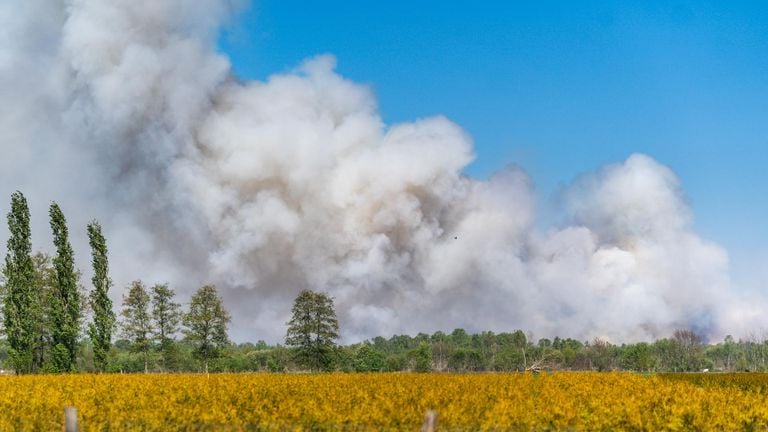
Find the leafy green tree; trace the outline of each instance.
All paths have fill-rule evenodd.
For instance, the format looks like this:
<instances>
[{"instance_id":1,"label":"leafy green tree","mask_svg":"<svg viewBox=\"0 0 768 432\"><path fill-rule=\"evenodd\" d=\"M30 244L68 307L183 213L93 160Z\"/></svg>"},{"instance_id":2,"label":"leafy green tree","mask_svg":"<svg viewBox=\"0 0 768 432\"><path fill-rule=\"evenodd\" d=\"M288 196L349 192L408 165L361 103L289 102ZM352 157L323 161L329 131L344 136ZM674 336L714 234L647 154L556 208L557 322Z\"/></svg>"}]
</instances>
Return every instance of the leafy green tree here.
<instances>
[{"instance_id":1,"label":"leafy green tree","mask_svg":"<svg viewBox=\"0 0 768 432\"><path fill-rule=\"evenodd\" d=\"M36 291L35 274L31 253L30 213L26 199L22 193L17 191L11 196L11 210L7 217L10 234L7 244L8 252L6 256L3 271L6 279L4 305L3 309L5 330L10 348L8 352L16 374L33 373L35 347L38 342L35 315L38 308L37 301L40 297Z\"/></svg>"},{"instance_id":2,"label":"leafy green tree","mask_svg":"<svg viewBox=\"0 0 768 432\"><path fill-rule=\"evenodd\" d=\"M354 370L357 372L379 372L385 369L386 365L386 359L383 353L377 350L370 343L363 343L356 351L354 355L353 362Z\"/></svg>"},{"instance_id":3,"label":"leafy green tree","mask_svg":"<svg viewBox=\"0 0 768 432\"><path fill-rule=\"evenodd\" d=\"M414 339L407 335L393 335L389 341L389 345L395 349L406 350L414 348L418 345L414 343Z\"/></svg>"},{"instance_id":4,"label":"leafy green tree","mask_svg":"<svg viewBox=\"0 0 768 432\"><path fill-rule=\"evenodd\" d=\"M220 356L221 350L230 344L227 334L227 325L231 319L229 314L225 309L216 289L213 285L205 285L192 296L189 312L183 316L183 323L186 328L185 333L187 340L195 346L195 355L203 361L205 373L208 373L209 360Z\"/></svg>"},{"instance_id":5,"label":"leafy green tree","mask_svg":"<svg viewBox=\"0 0 768 432\"><path fill-rule=\"evenodd\" d=\"M723 366L726 371L731 371L733 368L734 361L737 350L737 345L731 335L727 335L724 340L722 347Z\"/></svg>"},{"instance_id":6,"label":"leafy green tree","mask_svg":"<svg viewBox=\"0 0 768 432\"><path fill-rule=\"evenodd\" d=\"M167 369L175 369L177 354L175 344L175 336L179 329L182 314L178 303L174 302L175 292L169 288L167 284L157 284L152 289L152 316L154 332L153 336L159 350L163 367Z\"/></svg>"},{"instance_id":7,"label":"leafy green tree","mask_svg":"<svg viewBox=\"0 0 768 432\"><path fill-rule=\"evenodd\" d=\"M280 362L280 358L275 356L268 356L266 362L266 367L268 371L274 373L283 372L285 369L285 364Z\"/></svg>"},{"instance_id":8,"label":"leafy green tree","mask_svg":"<svg viewBox=\"0 0 768 432\"><path fill-rule=\"evenodd\" d=\"M441 331L436 331L430 338L433 354L433 361L434 369L438 371L446 370L448 358L453 348L450 343L450 337Z\"/></svg>"},{"instance_id":9,"label":"leafy green tree","mask_svg":"<svg viewBox=\"0 0 768 432\"><path fill-rule=\"evenodd\" d=\"M296 348L298 362L312 370L327 370L331 368L333 361L333 355L338 337L339 325L334 308L332 298L324 293L319 293L304 289L296 298L292 310L292 318L287 324L286 345Z\"/></svg>"},{"instance_id":10,"label":"leafy green tree","mask_svg":"<svg viewBox=\"0 0 768 432\"><path fill-rule=\"evenodd\" d=\"M675 368L681 371L696 371L700 370L704 362L703 355L703 347L701 339L694 331L687 329L678 329L673 332L672 340L674 349Z\"/></svg>"},{"instance_id":11,"label":"leafy green tree","mask_svg":"<svg viewBox=\"0 0 768 432\"><path fill-rule=\"evenodd\" d=\"M123 320L121 324L123 332L123 336L131 343L131 350L135 352L141 353L144 363L144 371L148 373L149 359L149 354L152 347L152 338L153 328L149 311L150 297L142 282L137 280L131 284L128 294L123 299L123 308L121 313Z\"/></svg>"},{"instance_id":12,"label":"leafy green tree","mask_svg":"<svg viewBox=\"0 0 768 432\"><path fill-rule=\"evenodd\" d=\"M507 346L502 346L494 357L491 367L496 371L509 371L524 370L523 358L521 352L517 349Z\"/></svg>"},{"instance_id":13,"label":"leafy green tree","mask_svg":"<svg viewBox=\"0 0 768 432\"><path fill-rule=\"evenodd\" d=\"M411 354L413 361L413 370L421 373L430 372L432 369L432 351L431 347L428 343L422 342L418 347L411 352Z\"/></svg>"},{"instance_id":14,"label":"leafy green tree","mask_svg":"<svg viewBox=\"0 0 768 432\"><path fill-rule=\"evenodd\" d=\"M385 365L385 372L393 372L402 371L406 369L407 365L407 360L404 355L396 354L391 354L386 358Z\"/></svg>"},{"instance_id":15,"label":"leafy green tree","mask_svg":"<svg viewBox=\"0 0 768 432\"><path fill-rule=\"evenodd\" d=\"M676 358L676 344L670 338L664 338L654 341L651 347L653 354L658 361L658 366L661 371L681 372L682 371L678 368Z\"/></svg>"},{"instance_id":16,"label":"leafy green tree","mask_svg":"<svg viewBox=\"0 0 768 432\"><path fill-rule=\"evenodd\" d=\"M460 348L451 354L448 360L448 367L453 371L459 372L480 371L483 369L483 363L481 353L474 349Z\"/></svg>"},{"instance_id":17,"label":"leafy green tree","mask_svg":"<svg viewBox=\"0 0 768 432\"><path fill-rule=\"evenodd\" d=\"M82 304L78 287L78 275L74 263L74 253L69 241L66 220L59 206L55 202L51 204L49 212L54 241L57 253L53 260L53 264L55 271L55 281L50 304L51 328L53 348L53 360L56 370L63 372L71 372L75 370L78 339L82 314Z\"/></svg>"},{"instance_id":18,"label":"leafy green tree","mask_svg":"<svg viewBox=\"0 0 768 432\"><path fill-rule=\"evenodd\" d=\"M355 355L357 351L357 347L345 346L338 346L333 349L331 365L326 368L326 370L337 370L343 372L351 372L355 371Z\"/></svg>"},{"instance_id":19,"label":"leafy green tree","mask_svg":"<svg viewBox=\"0 0 768 432\"><path fill-rule=\"evenodd\" d=\"M89 324L88 332L93 346L94 366L97 371L102 372L107 369L108 355L110 349L112 336L115 326L115 316L112 306L112 302L108 295L108 290L112 286L112 282L108 275L108 253L106 241L102 233L102 229L99 223L95 221L88 225L89 242L92 252L92 261L94 273L92 279L94 288L90 295L90 306L93 313L93 322Z\"/></svg>"},{"instance_id":20,"label":"leafy green tree","mask_svg":"<svg viewBox=\"0 0 768 432\"><path fill-rule=\"evenodd\" d=\"M451 340L453 344L457 347L467 347L470 345L471 339L465 330L461 328L458 328L453 330L451 334Z\"/></svg>"},{"instance_id":21,"label":"leafy green tree","mask_svg":"<svg viewBox=\"0 0 768 432\"><path fill-rule=\"evenodd\" d=\"M606 340L598 337L593 340L588 350L588 355L593 367L600 371L605 371L613 369L613 354L612 345Z\"/></svg>"},{"instance_id":22,"label":"leafy green tree","mask_svg":"<svg viewBox=\"0 0 768 432\"><path fill-rule=\"evenodd\" d=\"M649 344L641 341L640 343L628 345L624 347L621 353L621 366L623 370L644 371L652 371L657 365L657 360L652 354L652 350Z\"/></svg>"},{"instance_id":23,"label":"leafy green tree","mask_svg":"<svg viewBox=\"0 0 768 432\"><path fill-rule=\"evenodd\" d=\"M513 346L520 350L523 360L523 368L527 368L528 366L527 358L526 353L526 346L529 344L526 337L522 330L516 330L511 337Z\"/></svg>"}]
</instances>

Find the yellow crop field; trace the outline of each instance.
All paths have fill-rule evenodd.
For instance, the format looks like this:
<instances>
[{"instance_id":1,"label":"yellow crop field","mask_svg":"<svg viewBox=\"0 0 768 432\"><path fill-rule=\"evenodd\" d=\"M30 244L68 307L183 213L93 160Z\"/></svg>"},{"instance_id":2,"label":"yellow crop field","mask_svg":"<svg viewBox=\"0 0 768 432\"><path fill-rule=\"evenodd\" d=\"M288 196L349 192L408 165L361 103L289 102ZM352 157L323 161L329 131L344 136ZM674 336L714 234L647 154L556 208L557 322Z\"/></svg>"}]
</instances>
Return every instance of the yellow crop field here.
<instances>
[{"instance_id":1,"label":"yellow crop field","mask_svg":"<svg viewBox=\"0 0 768 432\"><path fill-rule=\"evenodd\" d=\"M0 430L28 431L63 430L63 406L72 405L78 408L80 426L82 431L125 430L221 430L239 431L264 430L418 430L425 412L430 408L438 411L438 430L719 430L766 429L768 425L768 402L763 384L768 380L761 375L728 376L645 376L626 373L564 373L534 375L528 374L334 374L312 375L249 374L185 375L87 375L0 377ZM749 386L750 379L758 384L753 388Z\"/></svg>"}]
</instances>

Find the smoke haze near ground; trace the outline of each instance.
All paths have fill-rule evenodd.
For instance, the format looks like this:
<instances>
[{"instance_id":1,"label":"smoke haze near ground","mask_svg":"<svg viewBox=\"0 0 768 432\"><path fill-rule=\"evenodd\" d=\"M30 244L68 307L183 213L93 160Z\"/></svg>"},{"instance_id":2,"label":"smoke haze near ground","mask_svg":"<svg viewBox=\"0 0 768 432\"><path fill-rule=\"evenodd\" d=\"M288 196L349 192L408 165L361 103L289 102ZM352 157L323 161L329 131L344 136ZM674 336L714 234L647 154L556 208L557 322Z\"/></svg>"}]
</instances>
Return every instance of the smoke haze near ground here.
<instances>
[{"instance_id":1,"label":"smoke haze near ground","mask_svg":"<svg viewBox=\"0 0 768 432\"><path fill-rule=\"evenodd\" d=\"M762 325L758 312L763 298L741 298L729 277L728 255L721 247L698 236L678 178L669 168L640 153L580 178L562 191L562 225L543 230L539 226L532 183L521 169L512 167L483 182L461 174L474 157L471 138L448 119L438 116L403 124L383 125L371 89L336 74L334 57L325 54L306 61L294 71L259 81L242 82L233 76L227 58L215 51L219 27L244 4L225 0L6 0L0 6L0 193L3 215L13 190L23 190L32 205L34 249L51 250L46 206L56 199L68 217L84 283L89 288L89 258L84 226L92 217L101 220L108 240L116 304L129 281L140 278L147 283L169 282L183 300L205 282L217 283L234 318L231 331L234 340L281 341L293 298L303 288L327 291L334 297L346 342L374 336L453 329L509 331L522 327L538 336L601 337L626 342L668 336L675 328L692 328L706 336L738 335Z\"/></svg>"}]
</instances>

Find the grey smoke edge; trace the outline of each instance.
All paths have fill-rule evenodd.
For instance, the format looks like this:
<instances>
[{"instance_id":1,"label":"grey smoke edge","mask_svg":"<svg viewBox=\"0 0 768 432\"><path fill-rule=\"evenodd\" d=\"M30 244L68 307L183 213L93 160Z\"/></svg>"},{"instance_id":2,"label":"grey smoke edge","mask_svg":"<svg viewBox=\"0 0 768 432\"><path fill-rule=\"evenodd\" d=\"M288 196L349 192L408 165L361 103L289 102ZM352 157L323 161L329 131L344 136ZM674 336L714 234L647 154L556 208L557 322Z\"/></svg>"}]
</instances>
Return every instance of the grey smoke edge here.
<instances>
[{"instance_id":1,"label":"grey smoke edge","mask_svg":"<svg viewBox=\"0 0 768 432\"><path fill-rule=\"evenodd\" d=\"M764 323L755 312L764 299L742 299L729 277L727 252L702 238L691 227L691 213L674 172L646 156L637 155L576 180L564 193L564 225L543 232L537 228L532 183L521 169L511 168L484 182L462 176L462 170L474 158L471 140L459 127L441 116L388 127L381 122L371 90L337 75L331 55L312 58L291 73L276 75L265 82L234 81L227 59L215 50L215 35L233 7L230 1L124 1L82 0L63 2L10 0L0 6L0 143L4 156L0 162L0 197L21 188L32 203L35 248L49 249L44 207L55 198L69 218L80 268L88 271L84 224L94 216L102 221L110 246L116 302L129 281L169 282L185 300L204 282L217 283L232 314L234 339L281 341L293 297L304 287L326 291L335 297L346 342L379 335L455 329L509 331L520 327L540 336L605 337L623 342L665 336L678 327L692 327L712 337L758 329ZM0 199L0 212L7 213L7 203Z\"/></svg>"}]
</instances>

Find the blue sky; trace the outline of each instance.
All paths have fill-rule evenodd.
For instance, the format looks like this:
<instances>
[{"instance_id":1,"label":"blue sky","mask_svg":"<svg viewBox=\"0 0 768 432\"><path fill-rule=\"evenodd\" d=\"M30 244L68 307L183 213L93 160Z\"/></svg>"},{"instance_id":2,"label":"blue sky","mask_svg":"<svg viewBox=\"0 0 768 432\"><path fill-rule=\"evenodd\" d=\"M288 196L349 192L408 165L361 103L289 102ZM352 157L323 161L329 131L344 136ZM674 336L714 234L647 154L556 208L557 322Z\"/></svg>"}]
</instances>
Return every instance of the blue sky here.
<instances>
[{"instance_id":1,"label":"blue sky","mask_svg":"<svg viewBox=\"0 0 768 432\"><path fill-rule=\"evenodd\" d=\"M532 176L542 202L578 175L641 151L676 170L694 210L696 229L705 237L723 245L730 251L737 280L768 258L768 96L768 2L706 2L484 1L338 1L256 0L221 37L220 49L229 55L237 75L244 79L263 79L273 73L290 70L306 58L326 52L336 55L340 74L374 88L385 121L391 123L444 114L467 130L475 140L477 159L466 173L484 179L510 163L520 165Z\"/></svg>"}]
</instances>

